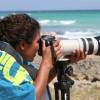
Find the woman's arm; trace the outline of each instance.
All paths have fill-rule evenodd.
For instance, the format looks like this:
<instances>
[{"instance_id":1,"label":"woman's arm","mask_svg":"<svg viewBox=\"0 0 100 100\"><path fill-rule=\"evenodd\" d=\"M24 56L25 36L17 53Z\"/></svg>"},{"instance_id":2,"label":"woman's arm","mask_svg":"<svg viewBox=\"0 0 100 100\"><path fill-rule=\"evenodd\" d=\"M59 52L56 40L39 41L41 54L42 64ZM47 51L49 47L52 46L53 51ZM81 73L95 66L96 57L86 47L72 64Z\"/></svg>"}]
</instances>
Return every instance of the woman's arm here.
<instances>
[{"instance_id":1,"label":"woman's arm","mask_svg":"<svg viewBox=\"0 0 100 100\"><path fill-rule=\"evenodd\" d=\"M39 72L38 70L37 76L35 80L36 95L36 99L39 100L40 100L40 99L42 95L42 94L46 88L46 87L48 83L49 75L51 68L52 70L53 65L52 58L51 47L50 46L46 47L45 45L45 41L43 41L43 46L42 51L43 51L42 55L43 53L42 57L42 61L40 65Z\"/></svg>"}]
</instances>

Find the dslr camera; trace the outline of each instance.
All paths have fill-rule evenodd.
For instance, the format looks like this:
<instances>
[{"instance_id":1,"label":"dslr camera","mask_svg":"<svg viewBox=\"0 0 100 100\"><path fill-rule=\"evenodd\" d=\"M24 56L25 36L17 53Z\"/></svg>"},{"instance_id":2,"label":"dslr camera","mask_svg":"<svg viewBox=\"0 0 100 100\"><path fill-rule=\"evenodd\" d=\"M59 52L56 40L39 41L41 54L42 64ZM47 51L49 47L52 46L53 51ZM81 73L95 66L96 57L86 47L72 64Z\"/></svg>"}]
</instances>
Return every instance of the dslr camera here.
<instances>
[{"instance_id":1,"label":"dslr camera","mask_svg":"<svg viewBox=\"0 0 100 100\"><path fill-rule=\"evenodd\" d=\"M84 52L87 52L88 55L94 54L95 55L100 55L100 36L94 37L90 37L84 38L86 37L80 38L68 38L64 37L61 35L52 36L48 35L45 35L41 36L41 37L39 41L39 52L41 55L42 49L42 40L45 40L45 45L48 46L52 46L53 44L56 40L56 38L59 38L60 40L61 49L62 53L63 56L67 55L71 55L71 54L74 50L79 49Z\"/></svg>"},{"instance_id":2,"label":"dslr camera","mask_svg":"<svg viewBox=\"0 0 100 100\"><path fill-rule=\"evenodd\" d=\"M42 45L43 39L45 41L45 45L48 46L53 46L54 41L56 41L55 38L55 36L45 35L41 36L41 37L39 41L39 48L38 53L41 57L42 53L42 46L43 44Z\"/></svg>"}]
</instances>

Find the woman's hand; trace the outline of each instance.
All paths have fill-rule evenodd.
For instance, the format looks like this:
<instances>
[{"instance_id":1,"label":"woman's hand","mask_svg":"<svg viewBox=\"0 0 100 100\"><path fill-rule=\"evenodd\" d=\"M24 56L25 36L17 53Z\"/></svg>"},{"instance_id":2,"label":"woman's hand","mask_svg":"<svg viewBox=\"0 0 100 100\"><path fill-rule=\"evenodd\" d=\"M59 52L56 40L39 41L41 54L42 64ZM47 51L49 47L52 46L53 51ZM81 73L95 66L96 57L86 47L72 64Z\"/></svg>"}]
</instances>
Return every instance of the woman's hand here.
<instances>
[{"instance_id":1,"label":"woman's hand","mask_svg":"<svg viewBox=\"0 0 100 100\"><path fill-rule=\"evenodd\" d=\"M56 59L58 59L62 56L61 49L60 40L56 40L54 44L53 45L55 53Z\"/></svg>"},{"instance_id":2,"label":"woman's hand","mask_svg":"<svg viewBox=\"0 0 100 100\"><path fill-rule=\"evenodd\" d=\"M80 60L85 59L87 55L87 53L82 52L84 51L79 50L75 50L75 52L74 50L70 56L65 56L68 58L69 58L71 63L75 63L79 61Z\"/></svg>"},{"instance_id":3,"label":"woman's hand","mask_svg":"<svg viewBox=\"0 0 100 100\"><path fill-rule=\"evenodd\" d=\"M43 39L42 52L42 60L38 71L37 76L35 80L36 95L37 100L41 100L40 99L43 94L44 90L45 90L49 80L49 76L50 72L53 67L52 56L51 50L51 46L45 46L45 42Z\"/></svg>"},{"instance_id":4,"label":"woman's hand","mask_svg":"<svg viewBox=\"0 0 100 100\"><path fill-rule=\"evenodd\" d=\"M42 62L46 64L45 65L49 66L47 67L51 69L53 66L52 55L51 46L47 46L45 45L45 41L43 40L42 53Z\"/></svg>"},{"instance_id":5,"label":"woman's hand","mask_svg":"<svg viewBox=\"0 0 100 100\"><path fill-rule=\"evenodd\" d=\"M53 63L55 63L55 59L56 60L62 57L61 49L60 40L57 39L56 40L53 44L54 49L53 58L54 56L53 61L54 59ZM50 32L46 34L49 34L47 35L54 36L56 38L56 33L54 32Z\"/></svg>"}]
</instances>

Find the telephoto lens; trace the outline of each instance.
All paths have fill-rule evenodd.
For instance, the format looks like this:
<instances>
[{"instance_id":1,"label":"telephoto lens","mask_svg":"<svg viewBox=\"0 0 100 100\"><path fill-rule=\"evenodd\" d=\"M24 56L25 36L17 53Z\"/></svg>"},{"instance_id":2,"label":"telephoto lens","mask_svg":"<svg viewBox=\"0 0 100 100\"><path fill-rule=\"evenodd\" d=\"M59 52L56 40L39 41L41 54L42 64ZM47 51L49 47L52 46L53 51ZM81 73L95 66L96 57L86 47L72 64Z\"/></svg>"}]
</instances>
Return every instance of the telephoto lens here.
<instances>
[{"instance_id":1,"label":"telephoto lens","mask_svg":"<svg viewBox=\"0 0 100 100\"><path fill-rule=\"evenodd\" d=\"M57 35L59 36L55 36L60 39L61 50L64 57L64 55L70 55L74 50L79 49L84 52L87 52L88 55L92 55L92 54L96 55L100 55L100 36L95 37L81 38L67 38L61 35Z\"/></svg>"},{"instance_id":2,"label":"telephoto lens","mask_svg":"<svg viewBox=\"0 0 100 100\"><path fill-rule=\"evenodd\" d=\"M61 51L63 56L69 55L73 54L71 53L77 49L80 50L84 52L87 52L88 55L93 55L91 54L96 55L100 55L100 36L94 37L90 37L84 38L86 37L80 38L69 38L62 35L51 36L49 35L44 35L40 38L39 45L39 55L41 55L42 51L42 40L45 40L46 46L50 46L53 45L53 44L56 40L56 38L60 39Z\"/></svg>"}]
</instances>

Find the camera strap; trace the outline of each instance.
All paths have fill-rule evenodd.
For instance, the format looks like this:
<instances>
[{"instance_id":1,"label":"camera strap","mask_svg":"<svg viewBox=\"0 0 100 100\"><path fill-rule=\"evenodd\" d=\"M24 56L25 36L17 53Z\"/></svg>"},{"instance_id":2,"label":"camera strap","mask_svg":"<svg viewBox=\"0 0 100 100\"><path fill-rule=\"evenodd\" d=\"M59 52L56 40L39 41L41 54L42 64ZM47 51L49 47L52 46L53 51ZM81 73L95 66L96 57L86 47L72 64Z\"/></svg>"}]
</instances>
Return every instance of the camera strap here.
<instances>
[{"instance_id":1,"label":"camera strap","mask_svg":"<svg viewBox=\"0 0 100 100\"><path fill-rule=\"evenodd\" d=\"M55 64L55 63L57 59L56 55L53 44L52 43L51 47L52 59L53 64Z\"/></svg>"}]
</instances>

